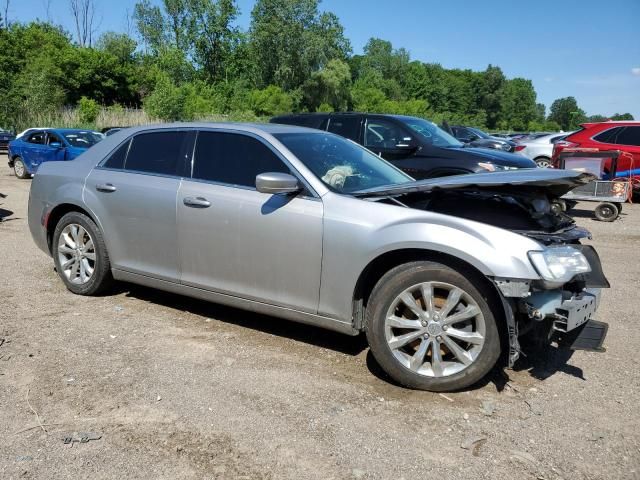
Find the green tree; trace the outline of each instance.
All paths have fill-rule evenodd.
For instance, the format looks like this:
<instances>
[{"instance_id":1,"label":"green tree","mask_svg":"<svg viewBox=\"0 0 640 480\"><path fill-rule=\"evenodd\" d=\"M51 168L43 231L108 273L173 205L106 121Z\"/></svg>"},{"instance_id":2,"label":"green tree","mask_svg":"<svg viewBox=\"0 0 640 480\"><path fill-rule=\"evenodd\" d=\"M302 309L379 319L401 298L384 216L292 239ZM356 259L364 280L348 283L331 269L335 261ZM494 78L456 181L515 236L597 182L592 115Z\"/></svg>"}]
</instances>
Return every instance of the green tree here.
<instances>
[{"instance_id":1,"label":"green tree","mask_svg":"<svg viewBox=\"0 0 640 480\"><path fill-rule=\"evenodd\" d=\"M100 105L95 100L82 96L78 104L78 110L80 121L84 124L93 124L96 120L100 112Z\"/></svg>"},{"instance_id":2,"label":"green tree","mask_svg":"<svg viewBox=\"0 0 640 480\"><path fill-rule=\"evenodd\" d=\"M250 105L254 113L259 116L271 116L291 112L293 104L292 98L278 86L271 85L264 89L252 91L249 99Z\"/></svg>"},{"instance_id":3,"label":"green tree","mask_svg":"<svg viewBox=\"0 0 640 480\"><path fill-rule=\"evenodd\" d=\"M576 129L579 124L586 120L586 116L583 110L579 108L576 99L571 96L557 99L552 103L548 120L556 122L564 130L571 130Z\"/></svg>"},{"instance_id":4,"label":"green tree","mask_svg":"<svg viewBox=\"0 0 640 480\"><path fill-rule=\"evenodd\" d=\"M150 115L168 121L174 121L183 119L183 110L185 99L185 92L173 83L167 74L163 74L158 76L157 82L154 91L144 99L144 106Z\"/></svg>"},{"instance_id":5,"label":"green tree","mask_svg":"<svg viewBox=\"0 0 640 480\"><path fill-rule=\"evenodd\" d=\"M620 121L633 121L634 119L633 115L629 113L619 114L620 113L615 113L615 114L611 116L611 120Z\"/></svg>"},{"instance_id":6,"label":"green tree","mask_svg":"<svg viewBox=\"0 0 640 480\"><path fill-rule=\"evenodd\" d=\"M335 59L329 61L325 68L312 74L310 79L302 86L304 102L305 106L311 111L316 111L321 104L329 105L333 111L342 111L347 109L350 101L351 75L349 65L341 60Z\"/></svg>"},{"instance_id":7,"label":"green tree","mask_svg":"<svg viewBox=\"0 0 640 480\"><path fill-rule=\"evenodd\" d=\"M526 130L530 122L536 121L539 112L536 101L536 94L531 81L520 78L516 78L507 81L502 90L502 106L500 118L499 127L506 130Z\"/></svg>"},{"instance_id":8,"label":"green tree","mask_svg":"<svg viewBox=\"0 0 640 480\"><path fill-rule=\"evenodd\" d=\"M264 87L271 84L279 86L285 90L293 90L299 87L316 71L322 68L332 59L346 59L350 51L350 45L336 16L328 13L320 14L318 10L319 0L257 0L251 14L250 39L251 57L255 67L255 80L258 86Z\"/></svg>"}]
</instances>

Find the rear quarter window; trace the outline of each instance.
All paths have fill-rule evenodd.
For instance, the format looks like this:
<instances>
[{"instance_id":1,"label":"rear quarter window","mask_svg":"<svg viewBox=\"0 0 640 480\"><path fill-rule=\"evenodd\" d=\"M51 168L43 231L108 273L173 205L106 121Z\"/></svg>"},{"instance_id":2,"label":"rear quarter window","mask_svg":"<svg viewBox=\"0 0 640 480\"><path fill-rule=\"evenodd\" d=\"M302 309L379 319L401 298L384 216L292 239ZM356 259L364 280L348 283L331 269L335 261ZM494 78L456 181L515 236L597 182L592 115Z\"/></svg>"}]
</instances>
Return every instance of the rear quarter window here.
<instances>
[{"instance_id":1,"label":"rear quarter window","mask_svg":"<svg viewBox=\"0 0 640 480\"><path fill-rule=\"evenodd\" d=\"M623 128L624 127L616 127L604 131L594 136L593 140L603 143L615 144L618 136Z\"/></svg>"}]
</instances>

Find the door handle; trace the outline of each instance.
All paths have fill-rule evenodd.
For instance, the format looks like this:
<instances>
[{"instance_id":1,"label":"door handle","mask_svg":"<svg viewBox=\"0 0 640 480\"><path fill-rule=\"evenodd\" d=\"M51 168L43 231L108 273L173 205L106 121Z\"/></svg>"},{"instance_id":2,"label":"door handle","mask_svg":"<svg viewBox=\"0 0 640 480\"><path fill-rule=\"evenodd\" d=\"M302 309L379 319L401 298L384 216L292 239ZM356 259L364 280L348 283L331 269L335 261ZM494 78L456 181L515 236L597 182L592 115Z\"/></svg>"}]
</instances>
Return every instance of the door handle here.
<instances>
[{"instance_id":1,"label":"door handle","mask_svg":"<svg viewBox=\"0 0 640 480\"><path fill-rule=\"evenodd\" d=\"M202 197L185 197L183 200L184 205L194 208L207 208L211 206L211 203L206 199Z\"/></svg>"},{"instance_id":2,"label":"door handle","mask_svg":"<svg viewBox=\"0 0 640 480\"><path fill-rule=\"evenodd\" d=\"M114 192L118 189L115 186L110 183L107 183L103 184L97 184L95 189L101 192L105 192L110 193L110 192Z\"/></svg>"}]
</instances>

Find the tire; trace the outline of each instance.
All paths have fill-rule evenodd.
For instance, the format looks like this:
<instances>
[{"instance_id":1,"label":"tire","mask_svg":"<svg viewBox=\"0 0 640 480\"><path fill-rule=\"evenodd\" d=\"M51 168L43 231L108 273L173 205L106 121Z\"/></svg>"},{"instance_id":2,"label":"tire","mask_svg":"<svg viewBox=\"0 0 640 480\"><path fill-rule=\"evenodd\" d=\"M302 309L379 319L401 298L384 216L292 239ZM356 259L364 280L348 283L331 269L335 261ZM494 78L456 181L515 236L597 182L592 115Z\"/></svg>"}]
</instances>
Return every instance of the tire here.
<instances>
[{"instance_id":1,"label":"tire","mask_svg":"<svg viewBox=\"0 0 640 480\"><path fill-rule=\"evenodd\" d=\"M30 177L30 175L27 171L26 167L22 158L18 156L14 158L13 163L13 168L15 176L20 179L26 179Z\"/></svg>"},{"instance_id":2,"label":"tire","mask_svg":"<svg viewBox=\"0 0 640 480\"><path fill-rule=\"evenodd\" d=\"M538 157L534 159L534 161L538 168L549 168L551 165L551 160L547 157Z\"/></svg>"},{"instance_id":3,"label":"tire","mask_svg":"<svg viewBox=\"0 0 640 480\"><path fill-rule=\"evenodd\" d=\"M80 212L71 212L64 215L57 224L54 232L51 250L57 272L69 291L79 295L91 296L104 292L112 286L113 280L109 258L102 233L92 219Z\"/></svg>"},{"instance_id":4,"label":"tire","mask_svg":"<svg viewBox=\"0 0 640 480\"><path fill-rule=\"evenodd\" d=\"M474 276L435 262L421 261L398 266L383 276L374 288L367 306L366 317L366 336L373 355L385 372L394 380L405 387L436 392L461 390L481 380L494 366L500 355L500 338L495 318L487 300L488 296L484 286L473 282ZM408 293L414 300L413 308L419 308L420 317L403 300ZM431 292L431 314L427 313L429 302L423 300L430 295L422 293L422 287ZM468 318L448 325L454 314L459 319L466 314ZM451 299L452 308L447 307L446 299ZM461 341L462 335L473 342ZM460 296L456 302L454 292L458 292ZM408 338L414 339L406 343L402 343Z\"/></svg>"},{"instance_id":5,"label":"tire","mask_svg":"<svg viewBox=\"0 0 640 480\"><path fill-rule=\"evenodd\" d=\"M595 217L599 220L605 222L611 222L615 220L619 215L619 211L617 207L614 203L607 202L603 202L595 208Z\"/></svg>"}]
</instances>

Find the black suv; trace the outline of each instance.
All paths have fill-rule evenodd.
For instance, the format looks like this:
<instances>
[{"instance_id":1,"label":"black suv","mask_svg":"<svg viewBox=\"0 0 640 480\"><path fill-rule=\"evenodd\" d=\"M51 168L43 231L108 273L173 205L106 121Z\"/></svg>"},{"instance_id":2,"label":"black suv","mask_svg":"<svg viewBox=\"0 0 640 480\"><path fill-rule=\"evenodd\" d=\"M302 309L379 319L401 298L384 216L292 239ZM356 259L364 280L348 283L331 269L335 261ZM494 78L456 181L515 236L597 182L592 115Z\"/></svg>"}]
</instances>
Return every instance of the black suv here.
<instances>
[{"instance_id":1,"label":"black suv","mask_svg":"<svg viewBox=\"0 0 640 480\"><path fill-rule=\"evenodd\" d=\"M530 168L535 168L536 164L531 160L522 156L496 150L467 147L430 121L414 117L395 115L348 113L310 113L285 115L272 118L269 122L301 126L325 130L346 137L360 144L389 161L418 180L428 178L476 172Z\"/></svg>"}]
</instances>

